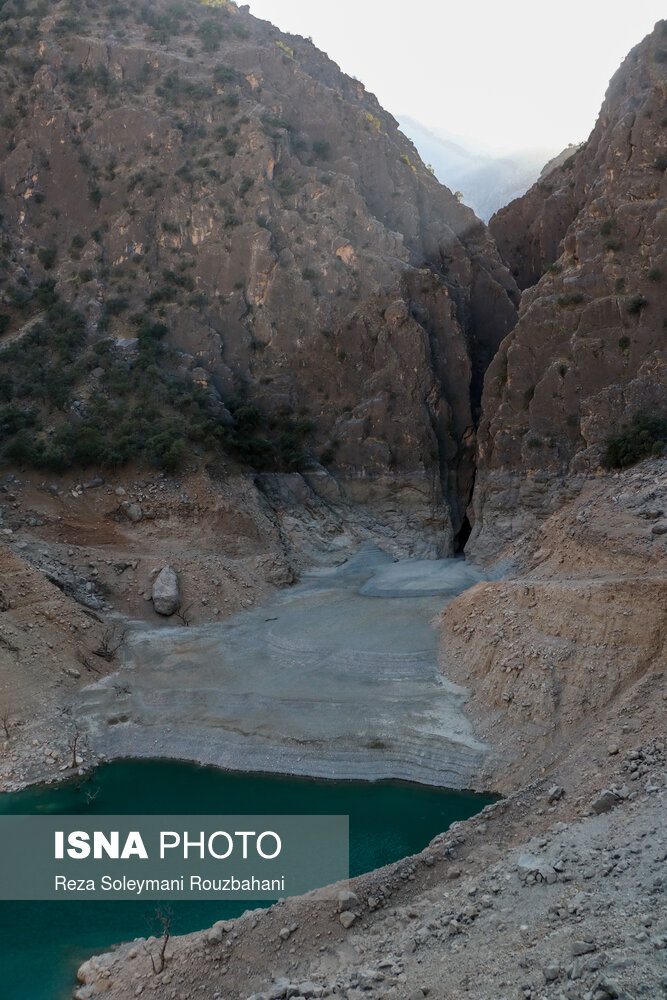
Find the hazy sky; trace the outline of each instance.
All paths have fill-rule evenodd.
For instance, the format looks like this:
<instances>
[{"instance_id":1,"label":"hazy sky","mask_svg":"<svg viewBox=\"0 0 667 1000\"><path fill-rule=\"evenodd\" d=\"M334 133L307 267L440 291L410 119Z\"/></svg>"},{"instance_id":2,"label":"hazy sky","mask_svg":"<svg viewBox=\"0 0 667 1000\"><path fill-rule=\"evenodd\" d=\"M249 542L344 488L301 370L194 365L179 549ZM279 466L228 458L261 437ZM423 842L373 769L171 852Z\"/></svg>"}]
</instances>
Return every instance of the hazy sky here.
<instances>
[{"instance_id":1,"label":"hazy sky","mask_svg":"<svg viewBox=\"0 0 667 1000\"><path fill-rule=\"evenodd\" d=\"M339 0L250 0L251 12L287 31L308 36L349 74L358 77L394 116L406 115L499 152L542 145L560 148L589 136L609 80L630 48L644 37L660 17L667 16L664 0L559 0L556 4L529 0Z\"/></svg>"}]
</instances>

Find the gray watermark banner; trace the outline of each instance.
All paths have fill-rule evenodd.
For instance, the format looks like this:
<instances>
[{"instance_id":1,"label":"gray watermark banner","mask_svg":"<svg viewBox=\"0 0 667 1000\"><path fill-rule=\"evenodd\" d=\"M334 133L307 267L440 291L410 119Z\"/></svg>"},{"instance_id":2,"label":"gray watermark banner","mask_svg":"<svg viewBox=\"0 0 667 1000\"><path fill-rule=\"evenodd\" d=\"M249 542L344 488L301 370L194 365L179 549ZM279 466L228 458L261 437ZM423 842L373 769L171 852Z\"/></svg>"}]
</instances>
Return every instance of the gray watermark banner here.
<instances>
[{"instance_id":1,"label":"gray watermark banner","mask_svg":"<svg viewBox=\"0 0 667 1000\"><path fill-rule=\"evenodd\" d=\"M0 816L0 899L5 900L176 900L181 899L270 900L297 895L349 878L349 817L345 816Z\"/></svg>"}]
</instances>

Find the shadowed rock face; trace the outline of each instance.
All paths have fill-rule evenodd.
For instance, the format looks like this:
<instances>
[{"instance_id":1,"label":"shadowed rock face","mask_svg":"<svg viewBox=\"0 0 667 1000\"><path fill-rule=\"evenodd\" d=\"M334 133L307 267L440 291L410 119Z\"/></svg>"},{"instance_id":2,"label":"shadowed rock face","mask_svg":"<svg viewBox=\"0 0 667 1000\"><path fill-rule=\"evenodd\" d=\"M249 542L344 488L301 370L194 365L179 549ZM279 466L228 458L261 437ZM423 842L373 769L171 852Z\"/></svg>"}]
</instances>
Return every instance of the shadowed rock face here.
<instances>
[{"instance_id":1,"label":"shadowed rock face","mask_svg":"<svg viewBox=\"0 0 667 1000\"><path fill-rule=\"evenodd\" d=\"M516 319L517 290L485 226L427 171L411 143L359 82L346 76L307 40L283 34L230 3L156 4L141 11L73 2L53 4L45 16L22 16L11 0L5 7L4 115L0 124L0 204L6 248L1 277L8 286L32 288L45 278L56 278L58 294L85 314L90 342L110 336L129 355L138 329L129 318L140 313L167 325L166 343L178 350L178 371L223 404L235 396L260 407L277 440L298 434L294 446L313 459L323 458L353 499L406 512L436 550L446 554L462 524L473 481L476 425L484 370ZM7 301L4 340L18 337L31 312ZM76 390L84 405L92 387L84 380Z\"/></svg>"},{"instance_id":2,"label":"shadowed rock face","mask_svg":"<svg viewBox=\"0 0 667 1000\"><path fill-rule=\"evenodd\" d=\"M525 194L499 210L489 221L489 227L495 238L500 251L519 287L523 290L536 284L548 266L558 260L562 240L578 212L578 196L585 185L582 164L587 160L585 148L579 154L571 153L563 163L542 176Z\"/></svg>"},{"instance_id":3,"label":"shadowed rock face","mask_svg":"<svg viewBox=\"0 0 667 1000\"><path fill-rule=\"evenodd\" d=\"M632 51L612 80L595 129L585 147L525 196L494 217L493 229L507 251L509 263L525 258L525 272L518 275L520 283L530 281L551 264L537 283L523 294L519 323L501 347L486 375L479 437L479 467L473 507L475 522L469 551L486 557L579 490L583 478L599 469L606 441L637 413L667 413L665 330L667 311L667 182L664 175L667 164L667 22L659 22L653 33Z\"/></svg>"}]
</instances>

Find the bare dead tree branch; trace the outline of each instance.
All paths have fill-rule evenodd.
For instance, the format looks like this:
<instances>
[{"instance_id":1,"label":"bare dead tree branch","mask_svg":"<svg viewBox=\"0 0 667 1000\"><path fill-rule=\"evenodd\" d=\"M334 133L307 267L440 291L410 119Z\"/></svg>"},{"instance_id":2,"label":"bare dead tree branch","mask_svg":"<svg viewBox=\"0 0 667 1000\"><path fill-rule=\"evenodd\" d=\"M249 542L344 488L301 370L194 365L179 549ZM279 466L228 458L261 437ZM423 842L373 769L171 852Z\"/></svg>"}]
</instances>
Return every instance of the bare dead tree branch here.
<instances>
[{"instance_id":1,"label":"bare dead tree branch","mask_svg":"<svg viewBox=\"0 0 667 1000\"><path fill-rule=\"evenodd\" d=\"M98 675L102 674L100 670L94 666L92 664L88 659L83 652L78 652L78 658L79 662L89 671Z\"/></svg>"},{"instance_id":2,"label":"bare dead tree branch","mask_svg":"<svg viewBox=\"0 0 667 1000\"><path fill-rule=\"evenodd\" d=\"M80 765L77 759L79 753L86 744L86 735L79 725L75 723L75 728L68 738L67 747L71 755L70 768L78 768Z\"/></svg>"},{"instance_id":3,"label":"bare dead tree branch","mask_svg":"<svg viewBox=\"0 0 667 1000\"><path fill-rule=\"evenodd\" d=\"M153 972L154 975L160 974L164 969L167 963L166 950L171 934L171 926L172 914L169 907L166 908L158 907L156 914L156 919L162 926L161 944L157 959L153 955L144 942L144 947L150 959Z\"/></svg>"},{"instance_id":4,"label":"bare dead tree branch","mask_svg":"<svg viewBox=\"0 0 667 1000\"><path fill-rule=\"evenodd\" d=\"M113 659L125 640L127 632L127 628L118 633L113 629L107 629L103 635L99 645L93 652L93 654L109 662Z\"/></svg>"},{"instance_id":5,"label":"bare dead tree branch","mask_svg":"<svg viewBox=\"0 0 667 1000\"><path fill-rule=\"evenodd\" d=\"M188 605L186 608L177 610L174 615L179 621L183 626L188 627L191 625L191 621L188 616L191 609L192 605Z\"/></svg>"},{"instance_id":6,"label":"bare dead tree branch","mask_svg":"<svg viewBox=\"0 0 667 1000\"><path fill-rule=\"evenodd\" d=\"M20 649L5 636L0 632L0 644L13 653L18 654Z\"/></svg>"},{"instance_id":7,"label":"bare dead tree branch","mask_svg":"<svg viewBox=\"0 0 667 1000\"><path fill-rule=\"evenodd\" d=\"M10 713L4 710L0 716L0 725L4 732L6 739L9 740L11 735L10 730L11 724Z\"/></svg>"},{"instance_id":8,"label":"bare dead tree branch","mask_svg":"<svg viewBox=\"0 0 667 1000\"><path fill-rule=\"evenodd\" d=\"M100 791L99 786L94 792L88 791L85 792L87 804L90 805L96 799Z\"/></svg>"}]
</instances>

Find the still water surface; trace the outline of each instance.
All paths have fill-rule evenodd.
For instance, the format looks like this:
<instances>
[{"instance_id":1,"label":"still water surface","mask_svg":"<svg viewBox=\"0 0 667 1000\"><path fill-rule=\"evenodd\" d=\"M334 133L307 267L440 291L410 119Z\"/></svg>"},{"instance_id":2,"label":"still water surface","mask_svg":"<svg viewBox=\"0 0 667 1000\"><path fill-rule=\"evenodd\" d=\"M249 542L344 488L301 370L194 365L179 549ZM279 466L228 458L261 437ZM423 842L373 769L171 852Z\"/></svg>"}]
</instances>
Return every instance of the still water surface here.
<instances>
[{"instance_id":1,"label":"still water surface","mask_svg":"<svg viewBox=\"0 0 667 1000\"><path fill-rule=\"evenodd\" d=\"M0 796L0 814L196 815L255 814L341 814L350 816L350 875L358 875L419 851L436 835L457 820L466 819L482 809L490 800L480 796L401 782L339 782L231 772L173 761L127 760L104 765L83 779ZM158 932L155 902L62 902L0 902L0 996L19 997L23 1000L64 1000L72 996L77 966L92 954L120 942ZM240 914L255 903L192 902L169 903L173 914L172 933L187 933Z\"/></svg>"}]
</instances>

